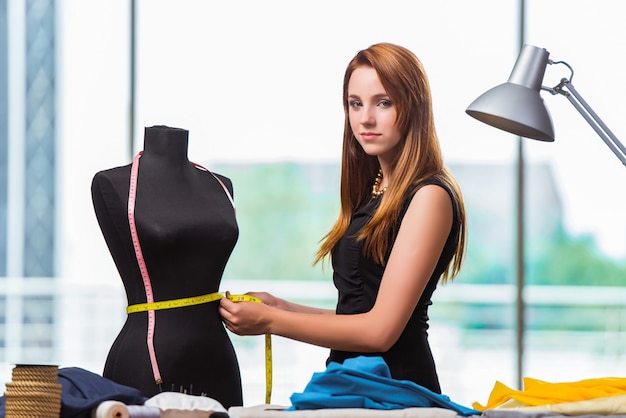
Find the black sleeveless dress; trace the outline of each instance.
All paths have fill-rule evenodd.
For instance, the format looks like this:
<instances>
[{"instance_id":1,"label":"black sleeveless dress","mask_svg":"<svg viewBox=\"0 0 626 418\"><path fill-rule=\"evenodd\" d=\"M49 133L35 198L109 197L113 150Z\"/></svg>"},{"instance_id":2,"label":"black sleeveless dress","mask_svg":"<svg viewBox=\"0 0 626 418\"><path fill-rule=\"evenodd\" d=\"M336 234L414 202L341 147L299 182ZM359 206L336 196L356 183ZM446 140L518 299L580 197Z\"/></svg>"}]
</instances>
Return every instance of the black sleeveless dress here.
<instances>
[{"instance_id":1,"label":"black sleeveless dress","mask_svg":"<svg viewBox=\"0 0 626 418\"><path fill-rule=\"evenodd\" d=\"M394 379L412 381L437 393L441 391L435 366L428 340L428 306L432 304L431 297L437 285L439 278L453 256L459 237L458 209L452 192L439 178L433 177L414 189L405 199L401 213L403 217L415 192L422 186L429 184L437 184L444 188L451 197L455 216L452 228L436 268L427 285L406 327L396 343L386 353L362 353L331 350L328 360L341 363L346 359L362 355L371 356L382 356L390 369L391 375ZM372 198L354 213L350 225L342 238L332 251L333 281L339 293L336 314L355 314L369 312L374 305L384 270L383 266L364 256L362 249L362 242L357 242L355 238L363 227L368 223L380 204L380 198ZM399 221L393 235L394 241L400 225ZM388 260L390 250L385 259Z\"/></svg>"}]
</instances>

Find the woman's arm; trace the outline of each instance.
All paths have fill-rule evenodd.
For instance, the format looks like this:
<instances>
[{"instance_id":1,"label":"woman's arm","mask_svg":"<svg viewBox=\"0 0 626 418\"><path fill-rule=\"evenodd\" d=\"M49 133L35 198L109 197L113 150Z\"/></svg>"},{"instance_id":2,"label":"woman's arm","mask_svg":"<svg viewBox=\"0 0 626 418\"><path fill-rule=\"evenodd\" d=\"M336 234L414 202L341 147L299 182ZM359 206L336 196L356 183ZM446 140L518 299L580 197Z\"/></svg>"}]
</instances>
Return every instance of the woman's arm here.
<instances>
[{"instance_id":1,"label":"woman's arm","mask_svg":"<svg viewBox=\"0 0 626 418\"><path fill-rule=\"evenodd\" d=\"M264 304L278 309L292 312L296 312L312 314L320 314L331 315L335 313L333 309L326 309L297 304L277 297L267 292L248 292L248 294L261 300Z\"/></svg>"},{"instance_id":2,"label":"woman's arm","mask_svg":"<svg viewBox=\"0 0 626 418\"><path fill-rule=\"evenodd\" d=\"M241 335L253 335L269 333L316 345L339 350L359 352L385 352L396 342L404 329L426 285L434 270L452 226L452 204L448 193L441 187L434 185L426 185L416 192L404 217L383 276L377 299L373 308L367 313L351 315L314 315L306 312L296 312L262 304L248 303L235 303L223 298L220 303L220 311L227 329Z\"/></svg>"}]
</instances>

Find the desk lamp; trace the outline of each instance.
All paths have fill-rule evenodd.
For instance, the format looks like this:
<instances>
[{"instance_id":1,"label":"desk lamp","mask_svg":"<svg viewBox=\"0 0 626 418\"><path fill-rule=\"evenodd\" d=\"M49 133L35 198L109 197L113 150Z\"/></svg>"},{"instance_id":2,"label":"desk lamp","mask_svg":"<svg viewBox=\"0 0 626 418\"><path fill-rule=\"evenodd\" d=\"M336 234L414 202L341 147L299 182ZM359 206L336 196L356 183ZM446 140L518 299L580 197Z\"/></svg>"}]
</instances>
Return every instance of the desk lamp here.
<instances>
[{"instance_id":1,"label":"desk lamp","mask_svg":"<svg viewBox=\"0 0 626 418\"><path fill-rule=\"evenodd\" d=\"M572 84L573 70L571 66L562 61L553 61L549 59L549 53L545 49L526 44L522 48L507 82L499 85L482 94L467 107L466 113L482 122L508 132L527 138L550 142L554 141L555 135L550 115L540 95L540 90L545 90L554 95L560 94L565 96L585 119L624 165L626 165L626 148L616 137L579 94ZM563 64L571 71L570 78L562 78L559 84L554 87L542 87L543 77L548 64Z\"/></svg>"}]
</instances>

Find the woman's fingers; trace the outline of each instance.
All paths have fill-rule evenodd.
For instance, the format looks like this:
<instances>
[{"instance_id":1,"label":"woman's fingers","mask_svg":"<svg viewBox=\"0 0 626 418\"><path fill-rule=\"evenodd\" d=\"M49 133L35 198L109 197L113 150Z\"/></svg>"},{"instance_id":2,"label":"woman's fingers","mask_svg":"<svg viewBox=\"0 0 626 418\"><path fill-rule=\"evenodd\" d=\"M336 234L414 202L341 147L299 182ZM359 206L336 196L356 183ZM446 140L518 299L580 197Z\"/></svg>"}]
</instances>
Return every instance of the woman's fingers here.
<instances>
[{"instance_id":1,"label":"woman's fingers","mask_svg":"<svg viewBox=\"0 0 626 418\"><path fill-rule=\"evenodd\" d=\"M239 335L257 335L261 332L258 331L258 323L254 318L258 315L254 314L255 305L261 305L255 302L234 302L226 298L222 298L218 310L221 317L228 330Z\"/></svg>"}]
</instances>

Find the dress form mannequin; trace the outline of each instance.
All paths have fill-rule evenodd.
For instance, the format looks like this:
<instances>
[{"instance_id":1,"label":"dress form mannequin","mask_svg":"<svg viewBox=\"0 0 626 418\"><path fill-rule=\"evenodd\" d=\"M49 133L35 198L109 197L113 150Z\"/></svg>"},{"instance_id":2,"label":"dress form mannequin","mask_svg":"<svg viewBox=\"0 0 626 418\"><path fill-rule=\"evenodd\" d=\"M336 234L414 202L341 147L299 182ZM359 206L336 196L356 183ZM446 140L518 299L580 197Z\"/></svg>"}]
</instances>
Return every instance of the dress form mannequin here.
<instances>
[{"instance_id":1,"label":"dress form mannequin","mask_svg":"<svg viewBox=\"0 0 626 418\"><path fill-rule=\"evenodd\" d=\"M162 126L145 128L144 147L138 170L134 216L138 237L150 280L154 302L204 295L218 291L224 269L238 238L238 230L233 206L223 186L214 175L196 167L187 159L188 131ZM242 393L239 367L234 349L218 314L218 302L154 311L154 348L162 383L155 382L154 368L151 364L146 340L148 332L148 311L129 314L106 359L103 376L117 382L139 389L144 395L151 397L162 391L173 391L196 395L205 395L217 400L226 407L242 405ZM93 179L91 190L96 217L125 288L128 305L148 302L146 291L131 238L128 207L131 164L97 172ZM229 179L216 174L231 194L233 186Z\"/></svg>"}]
</instances>

